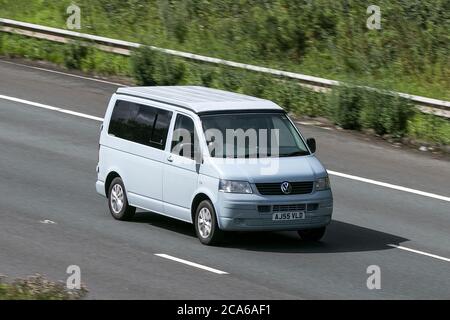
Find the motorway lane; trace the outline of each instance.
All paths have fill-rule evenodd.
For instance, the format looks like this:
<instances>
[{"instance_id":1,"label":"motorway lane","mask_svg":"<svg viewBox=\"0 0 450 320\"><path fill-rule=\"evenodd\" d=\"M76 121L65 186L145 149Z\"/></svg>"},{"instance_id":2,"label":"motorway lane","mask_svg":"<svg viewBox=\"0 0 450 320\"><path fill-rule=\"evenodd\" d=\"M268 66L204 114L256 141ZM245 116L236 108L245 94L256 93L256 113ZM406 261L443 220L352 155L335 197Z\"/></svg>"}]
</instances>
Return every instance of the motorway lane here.
<instances>
[{"instance_id":1,"label":"motorway lane","mask_svg":"<svg viewBox=\"0 0 450 320\"><path fill-rule=\"evenodd\" d=\"M0 59L0 94L4 94L41 103L103 117L105 111L111 95L118 87L94 81L90 81L48 72L31 69L23 66L9 65Z\"/></svg>"},{"instance_id":2,"label":"motorway lane","mask_svg":"<svg viewBox=\"0 0 450 320\"><path fill-rule=\"evenodd\" d=\"M98 129L98 122L0 100L0 191L2 195L0 203L0 272L13 276L42 272L54 279L65 279L64 269L70 264L80 264L84 279L91 290L91 298L446 298L450 298L449 264L443 261L390 248L387 243L398 244L450 257L448 230L449 225L449 203L340 178L332 178L336 200L335 219L323 243L315 245L301 243L293 233L236 234L221 248L209 248L199 245L190 225L151 214L141 214L131 223L118 223L108 216L105 200L95 194L94 187ZM156 257L153 253L164 253L226 271L231 274L219 276ZM382 269L382 291L369 291L365 285L366 277L365 270L369 264L378 264ZM3 76L0 82L0 94L11 94L6 91ZM34 100L23 92L19 97L55 105L50 101ZM45 225L38 222L45 219L56 221L57 225ZM62 101L58 88L56 82L53 95ZM333 159L322 155L321 160L333 163ZM430 159L418 156L418 163ZM84 91L78 91L78 97L85 97Z\"/></svg>"},{"instance_id":3,"label":"motorway lane","mask_svg":"<svg viewBox=\"0 0 450 320\"><path fill-rule=\"evenodd\" d=\"M448 277L449 265L444 262L391 249L386 244L401 244L410 239L360 226L371 223L369 216L374 214L362 204L351 209L345 205L348 201L355 202L352 196L365 199L372 198L372 185L352 186L351 180L333 181L337 195L336 219L343 218L352 221L356 215L360 215L360 223L337 221L333 223L322 245L303 245L293 233L237 234L221 248L209 248L200 245L190 225L151 214L140 214L135 221L128 223L116 222L109 216L104 199L96 195L92 184L95 174L98 122L9 103L0 102L0 143L3 151L0 157L0 186L2 219L0 238L2 245L0 256L2 274L23 275L39 271L57 279L64 279L65 268L72 263L82 267L83 279L91 290L91 298L431 298L448 297L450 293ZM227 271L230 275L220 276L167 261L152 254L165 253ZM365 287L366 269L369 264L378 264L383 270L383 290L379 292L370 291ZM396 211L403 203L403 197L396 198L383 189L374 201L377 205L388 196L397 203ZM446 230L439 232L439 226L449 221L437 220L437 226L430 228L439 240ZM39 224L44 219L55 221L55 225ZM394 224L393 229L399 234L407 234ZM447 251L445 247L434 246L434 250ZM435 206L444 213L445 207ZM410 227L417 222L412 220Z\"/></svg>"}]
</instances>

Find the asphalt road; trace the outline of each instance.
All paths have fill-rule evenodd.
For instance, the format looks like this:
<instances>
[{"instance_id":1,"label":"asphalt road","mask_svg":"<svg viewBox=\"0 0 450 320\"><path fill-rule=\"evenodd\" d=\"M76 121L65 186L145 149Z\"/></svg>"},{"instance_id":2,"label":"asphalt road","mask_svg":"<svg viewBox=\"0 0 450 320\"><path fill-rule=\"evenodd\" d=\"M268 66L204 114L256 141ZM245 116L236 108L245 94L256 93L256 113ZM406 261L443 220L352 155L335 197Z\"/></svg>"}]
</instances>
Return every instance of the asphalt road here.
<instances>
[{"instance_id":1,"label":"asphalt road","mask_svg":"<svg viewBox=\"0 0 450 320\"><path fill-rule=\"evenodd\" d=\"M117 222L110 217L105 200L95 193L96 165L100 122L27 105L0 98L0 273L12 278L41 273L54 280L65 280L68 265L77 265L81 267L82 281L90 289L89 298L96 299L415 299L450 299L450 202L342 177L331 176L335 202L334 219L322 243L310 244L301 242L295 233L233 233L222 247L203 247L196 238L191 225L149 213L139 213L132 222ZM319 159L331 170L449 197L450 187L450 166L448 161L382 142L368 142L364 136L309 126L300 126L305 135L317 137ZM0 62L0 94L102 117L110 96L117 86ZM367 269L371 264L381 267L381 290L369 290L366 285ZM154 254L165 254L227 272L221 275L160 257ZM395 248L390 244L421 251L418 253ZM41 223L49 219L55 224Z\"/></svg>"}]
</instances>

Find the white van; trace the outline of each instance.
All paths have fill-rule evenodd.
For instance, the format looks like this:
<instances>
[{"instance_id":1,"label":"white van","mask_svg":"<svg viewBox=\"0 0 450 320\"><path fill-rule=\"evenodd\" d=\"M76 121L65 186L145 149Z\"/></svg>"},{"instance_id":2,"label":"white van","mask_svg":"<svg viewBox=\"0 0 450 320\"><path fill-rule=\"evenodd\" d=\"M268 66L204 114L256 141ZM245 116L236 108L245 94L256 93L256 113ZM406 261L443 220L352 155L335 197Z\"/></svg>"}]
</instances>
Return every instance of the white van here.
<instances>
[{"instance_id":1,"label":"white van","mask_svg":"<svg viewBox=\"0 0 450 320\"><path fill-rule=\"evenodd\" d=\"M282 108L270 101L235 93L202 87L184 86L168 87L140 87L120 88L112 97L107 110L101 132L96 192L108 198L109 208L113 217L119 220L131 220L138 208L194 224L197 235L203 244L211 245L219 242L225 231L296 230L302 239L317 241L321 239L332 217L333 201L329 180L326 170L315 156L315 139L305 140Z\"/></svg>"}]
</instances>

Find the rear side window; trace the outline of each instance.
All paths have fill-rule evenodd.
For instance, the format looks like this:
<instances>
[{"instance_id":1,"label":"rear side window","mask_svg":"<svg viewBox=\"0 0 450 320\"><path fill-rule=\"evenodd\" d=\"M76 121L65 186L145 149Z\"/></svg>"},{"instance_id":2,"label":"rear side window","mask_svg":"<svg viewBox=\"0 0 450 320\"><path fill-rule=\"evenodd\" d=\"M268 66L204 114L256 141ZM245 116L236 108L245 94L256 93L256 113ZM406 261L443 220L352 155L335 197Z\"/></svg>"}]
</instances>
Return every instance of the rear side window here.
<instances>
[{"instance_id":1,"label":"rear side window","mask_svg":"<svg viewBox=\"0 0 450 320\"><path fill-rule=\"evenodd\" d=\"M152 134L151 140L154 145L163 147L160 149L164 149L164 145L165 146L171 119L172 115L172 112L167 111L159 109L158 110L157 119L156 119Z\"/></svg>"},{"instance_id":2,"label":"rear side window","mask_svg":"<svg viewBox=\"0 0 450 320\"><path fill-rule=\"evenodd\" d=\"M109 134L117 137L163 150L166 142L172 112L144 105L142 105L126 101L118 100L113 111L109 127Z\"/></svg>"},{"instance_id":3,"label":"rear side window","mask_svg":"<svg viewBox=\"0 0 450 320\"><path fill-rule=\"evenodd\" d=\"M116 137L132 141L134 141L134 131L133 129L135 120L139 110L139 106L137 104L131 103L124 101L117 101L117 102L114 108L109 127L109 134L116 136Z\"/></svg>"}]
</instances>

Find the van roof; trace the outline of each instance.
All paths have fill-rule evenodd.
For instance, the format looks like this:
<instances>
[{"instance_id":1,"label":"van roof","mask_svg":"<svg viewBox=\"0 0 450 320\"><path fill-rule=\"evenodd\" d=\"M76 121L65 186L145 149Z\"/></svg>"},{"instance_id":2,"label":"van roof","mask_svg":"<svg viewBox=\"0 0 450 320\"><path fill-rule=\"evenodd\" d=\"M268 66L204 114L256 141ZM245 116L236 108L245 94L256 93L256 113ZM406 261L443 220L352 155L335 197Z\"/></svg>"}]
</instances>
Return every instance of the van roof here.
<instances>
[{"instance_id":1,"label":"van roof","mask_svg":"<svg viewBox=\"0 0 450 320\"><path fill-rule=\"evenodd\" d=\"M241 94L221 90L198 86L153 86L151 87L126 87L117 89L117 94L122 94L129 95L173 105L188 109L196 113L223 111L244 110L284 110L279 106L271 101Z\"/></svg>"}]
</instances>

